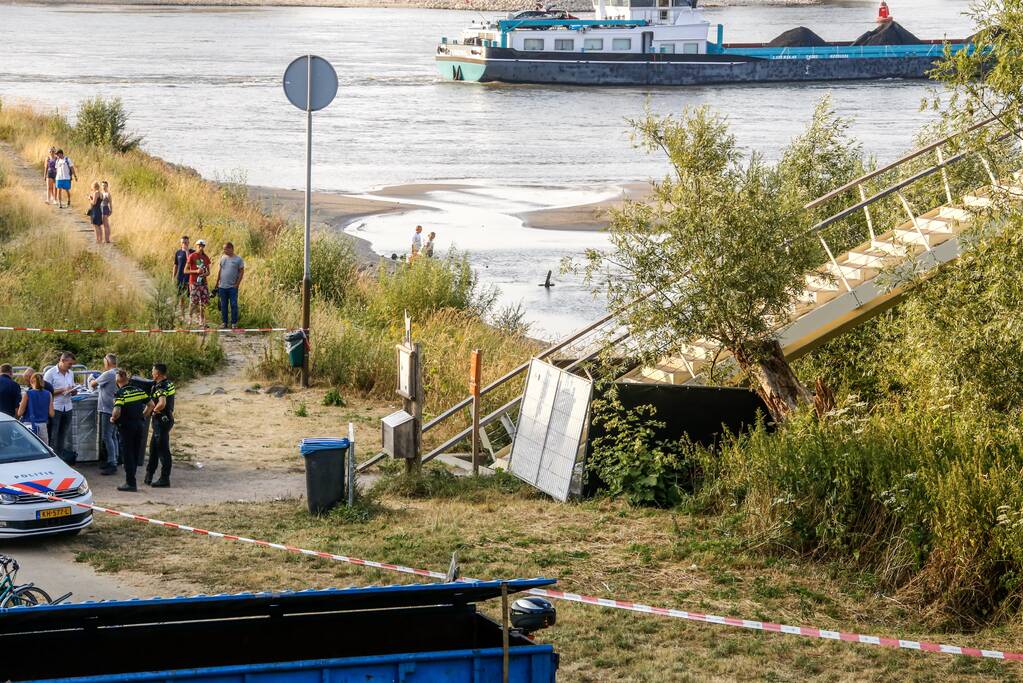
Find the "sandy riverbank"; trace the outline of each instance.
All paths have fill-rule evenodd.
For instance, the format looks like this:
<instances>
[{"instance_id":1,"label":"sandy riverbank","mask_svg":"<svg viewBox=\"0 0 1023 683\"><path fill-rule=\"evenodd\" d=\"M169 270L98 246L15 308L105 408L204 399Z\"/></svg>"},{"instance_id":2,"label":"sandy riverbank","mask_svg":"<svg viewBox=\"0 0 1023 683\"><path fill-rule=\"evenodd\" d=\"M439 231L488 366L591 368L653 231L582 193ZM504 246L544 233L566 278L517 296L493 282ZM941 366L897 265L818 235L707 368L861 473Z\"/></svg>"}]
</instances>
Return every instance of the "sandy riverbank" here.
<instances>
[{"instance_id":1,"label":"sandy riverbank","mask_svg":"<svg viewBox=\"0 0 1023 683\"><path fill-rule=\"evenodd\" d=\"M427 209L418 202L424 199L432 192L458 190L473 186L451 183L416 183L382 188L367 195L350 195L327 192L314 192L312 203L314 227L342 231L354 222L367 216ZM597 202L540 209L512 214L523 222L524 227L547 230L596 231L607 227L606 211L626 198L636 199L645 196L650 186L645 183L629 183L622 186L620 194ZM277 212L293 220L302 220L304 209L304 192L299 190L254 186L249 188L251 196L259 201L265 210ZM358 256L364 263L375 264L379 258L366 240L352 235Z\"/></svg>"}]
</instances>

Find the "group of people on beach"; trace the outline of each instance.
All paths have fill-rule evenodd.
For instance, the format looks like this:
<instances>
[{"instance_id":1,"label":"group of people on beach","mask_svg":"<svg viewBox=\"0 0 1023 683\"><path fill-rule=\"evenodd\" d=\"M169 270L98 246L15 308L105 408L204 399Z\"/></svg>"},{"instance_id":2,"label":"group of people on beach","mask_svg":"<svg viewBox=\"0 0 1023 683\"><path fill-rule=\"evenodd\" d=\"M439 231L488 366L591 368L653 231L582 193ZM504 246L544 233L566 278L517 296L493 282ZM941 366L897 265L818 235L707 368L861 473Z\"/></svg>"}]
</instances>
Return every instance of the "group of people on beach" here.
<instances>
[{"instance_id":1,"label":"group of people on beach","mask_svg":"<svg viewBox=\"0 0 1023 683\"><path fill-rule=\"evenodd\" d=\"M409 261L413 261L420 256L430 258L434 257L434 246L436 233L431 231L428 235L425 245L422 238L423 228L421 225L417 225L413 236Z\"/></svg>"},{"instance_id":2,"label":"group of people on beach","mask_svg":"<svg viewBox=\"0 0 1023 683\"><path fill-rule=\"evenodd\" d=\"M188 235L183 235L173 261L173 276L176 283L180 314L189 325L196 324L206 328L206 311L212 295L218 298L222 328L237 328L239 320L238 292L245 273L244 259L235 252L234 244L229 241L224 243L218 265L218 272L211 291L209 284L212 260L206 252L206 240L198 239L193 250Z\"/></svg>"},{"instance_id":3,"label":"group of people on beach","mask_svg":"<svg viewBox=\"0 0 1023 683\"><path fill-rule=\"evenodd\" d=\"M55 204L61 209L71 207L71 190L73 181L78 182L77 171L71 159L61 149L50 147L48 156L43 165L47 204ZM108 181L94 181L89 198L89 206L86 213L94 230L96 243L111 243L110 217L112 213L112 198Z\"/></svg>"}]
</instances>

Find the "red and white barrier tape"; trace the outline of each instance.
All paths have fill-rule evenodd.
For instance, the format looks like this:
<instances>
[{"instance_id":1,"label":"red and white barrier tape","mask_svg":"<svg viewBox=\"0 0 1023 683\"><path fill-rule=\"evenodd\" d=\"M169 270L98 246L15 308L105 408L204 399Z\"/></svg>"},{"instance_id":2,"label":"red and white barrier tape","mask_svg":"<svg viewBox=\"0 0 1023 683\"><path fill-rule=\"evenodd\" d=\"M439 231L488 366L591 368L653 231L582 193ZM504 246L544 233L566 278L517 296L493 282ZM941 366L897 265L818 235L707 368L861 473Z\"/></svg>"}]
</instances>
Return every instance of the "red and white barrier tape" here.
<instances>
[{"instance_id":1,"label":"red and white barrier tape","mask_svg":"<svg viewBox=\"0 0 1023 683\"><path fill-rule=\"evenodd\" d=\"M0 482L0 490L16 491L52 501L71 505L96 512L104 513L123 518L154 525L221 539L228 540L310 556L356 565L444 580L447 574L437 572L324 552L304 549L289 545L269 542L236 535L223 533L171 522L164 521L141 515L116 510L93 504L78 502L41 492L25 484L8 484Z\"/></svg>"},{"instance_id":2,"label":"red and white barrier tape","mask_svg":"<svg viewBox=\"0 0 1023 683\"><path fill-rule=\"evenodd\" d=\"M531 594L548 598L710 624L722 625L746 629L899 649L1011 661L1023 661L1023 653L995 650L875 636L803 626L796 626L686 611L672 608L655 607L639 603L548 589L537 588L526 591ZM128 519L206 536L228 540L356 565L443 580L447 578L446 573L368 560L222 533L120 511L92 504L83 503L40 492L24 484L7 484L0 482L0 490L7 489L29 494L45 499ZM462 582L474 582L478 579L462 578Z\"/></svg>"},{"instance_id":3,"label":"red and white barrier tape","mask_svg":"<svg viewBox=\"0 0 1023 683\"><path fill-rule=\"evenodd\" d=\"M225 334L242 334L293 331L292 329L283 327L257 328L203 328L191 329L187 328L173 329L158 329L124 328L117 329L107 328L79 329L69 329L34 327L0 326L0 331L49 333L70 334L203 334L215 332Z\"/></svg>"}]
</instances>

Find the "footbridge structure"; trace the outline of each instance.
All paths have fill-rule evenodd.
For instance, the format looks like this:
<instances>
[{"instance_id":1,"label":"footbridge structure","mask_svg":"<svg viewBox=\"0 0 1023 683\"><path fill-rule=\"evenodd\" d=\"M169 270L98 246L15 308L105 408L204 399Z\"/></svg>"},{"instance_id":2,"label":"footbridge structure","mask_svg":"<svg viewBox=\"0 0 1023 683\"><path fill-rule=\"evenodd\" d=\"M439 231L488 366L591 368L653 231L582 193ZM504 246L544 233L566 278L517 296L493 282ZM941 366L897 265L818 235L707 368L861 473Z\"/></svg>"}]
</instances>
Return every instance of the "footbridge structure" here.
<instances>
[{"instance_id":1,"label":"footbridge structure","mask_svg":"<svg viewBox=\"0 0 1023 683\"><path fill-rule=\"evenodd\" d=\"M805 276L805 288L791 303L788 319L780 321L776 333L787 358L795 359L894 305L913 287L961 255L961 233L1002 201L1023 198L1023 175L1019 172L1001 178L980 145L973 149L967 140L971 134L984 135L989 142L1001 143L1014 135L992 118L919 149L822 196L803 207L807 212L838 204L852 195L852 203L809 228L821 244L821 265ZM731 363L729 355L712 342L697 340L670 350L654 364L628 363L644 340L634 338L621 319L628 307L610 313L534 356L572 371L606 352L625 362L619 381L695 385L705 382L712 366ZM483 388L480 396L494 406L480 420L482 443L492 454L513 438L527 361ZM453 451L466 452L463 445L472 432L468 411L473 399L467 397L423 424L424 442L436 444L421 456L424 462ZM864 227L863 242L838 252L825 236L829 227L853 222ZM985 180L957 194L949 168L970 162ZM928 209L919 212L907 196L925 184L936 191L923 194L938 197ZM444 432L446 438L427 439L427 434ZM871 191L870 187L886 181L884 188ZM382 454L361 465L369 468ZM466 428L452 428L458 418ZM901 217L891 221L892 207Z\"/></svg>"}]
</instances>

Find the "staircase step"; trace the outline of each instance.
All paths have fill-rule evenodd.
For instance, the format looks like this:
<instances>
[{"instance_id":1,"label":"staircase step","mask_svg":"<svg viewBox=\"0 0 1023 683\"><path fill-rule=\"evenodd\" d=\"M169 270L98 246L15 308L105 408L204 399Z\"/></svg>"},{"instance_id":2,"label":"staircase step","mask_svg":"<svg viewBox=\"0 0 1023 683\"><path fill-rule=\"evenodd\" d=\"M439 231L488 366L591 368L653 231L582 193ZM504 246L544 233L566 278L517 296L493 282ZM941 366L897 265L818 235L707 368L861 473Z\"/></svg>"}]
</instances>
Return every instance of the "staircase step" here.
<instances>
[{"instance_id":1,"label":"staircase step","mask_svg":"<svg viewBox=\"0 0 1023 683\"><path fill-rule=\"evenodd\" d=\"M908 246L904 244L899 244L883 239L876 239L871 241L871 246L875 249L883 251L896 256L907 256L909 252Z\"/></svg>"},{"instance_id":2,"label":"staircase step","mask_svg":"<svg viewBox=\"0 0 1023 683\"><path fill-rule=\"evenodd\" d=\"M891 253L876 249L868 249L858 248L845 254L841 257L848 263L861 266L867 266L866 270L871 271L875 271L879 268L884 267L893 258Z\"/></svg>"},{"instance_id":3,"label":"staircase step","mask_svg":"<svg viewBox=\"0 0 1023 683\"><path fill-rule=\"evenodd\" d=\"M939 215L960 222L967 222L971 220L973 216L971 212L961 207L945 205L939 209Z\"/></svg>"},{"instance_id":4,"label":"staircase step","mask_svg":"<svg viewBox=\"0 0 1023 683\"><path fill-rule=\"evenodd\" d=\"M805 290L796 297L799 302L810 305L812 307L825 303L839 296L842 292L835 290Z\"/></svg>"},{"instance_id":5,"label":"staircase step","mask_svg":"<svg viewBox=\"0 0 1023 683\"><path fill-rule=\"evenodd\" d=\"M923 234L912 229L898 229L894 231L900 241L911 244L919 244L925 246L933 246L948 240L952 236L947 233L940 233L921 231Z\"/></svg>"},{"instance_id":6,"label":"staircase step","mask_svg":"<svg viewBox=\"0 0 1023 683\"><path fill-rule=\"evenodd\" d=\"M967 207L982 208L986 208L992 206L994 202L990 197L973 195L966 195L964 198L964 203Z\"/></svg>"},{"instance_id":7,"label":"staircase step","mask_svg":"<svg viewBox=\"0 0 1023 683\"><path fill-rule=\"evenodd\" d=\"M936 216L921 216L917 218L917 223L924 232L939 232L952 233L952 227L953 219Z\"/></svg>"},{"instance_id":8,"label":"staircase step","mask_svg":"<svg viewBox=\"0 0 1023 683\"><path fill-rule=\"evenodd\" d=\"M686 358L695 364L701 362L706 362L712 360L716 353L716 350L704 344L697 342L696 344L683 346L678 353Z\"/></svg>"}]
</instances>

